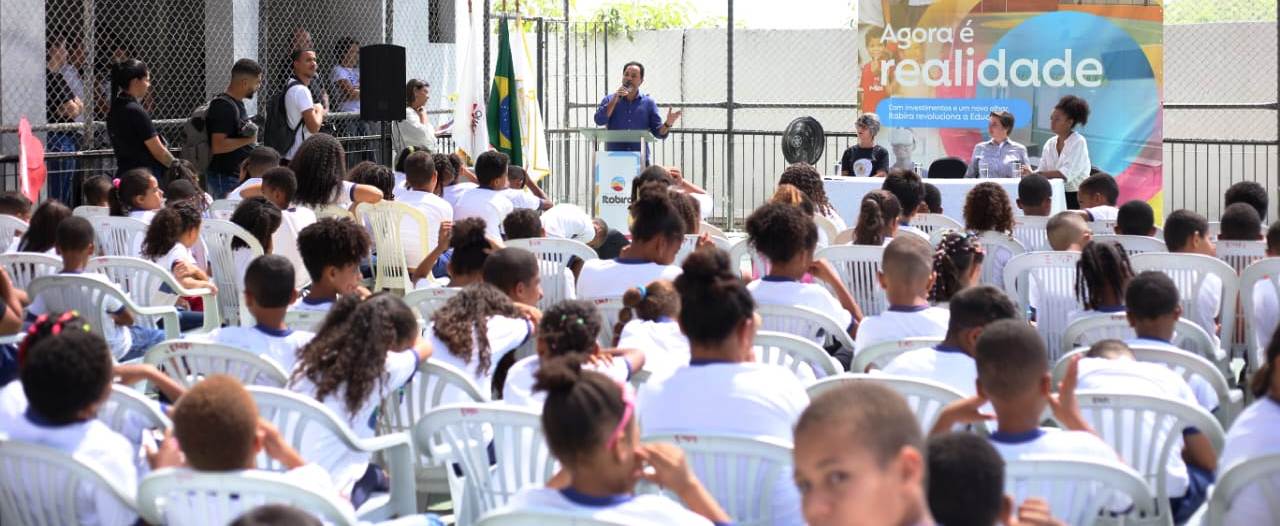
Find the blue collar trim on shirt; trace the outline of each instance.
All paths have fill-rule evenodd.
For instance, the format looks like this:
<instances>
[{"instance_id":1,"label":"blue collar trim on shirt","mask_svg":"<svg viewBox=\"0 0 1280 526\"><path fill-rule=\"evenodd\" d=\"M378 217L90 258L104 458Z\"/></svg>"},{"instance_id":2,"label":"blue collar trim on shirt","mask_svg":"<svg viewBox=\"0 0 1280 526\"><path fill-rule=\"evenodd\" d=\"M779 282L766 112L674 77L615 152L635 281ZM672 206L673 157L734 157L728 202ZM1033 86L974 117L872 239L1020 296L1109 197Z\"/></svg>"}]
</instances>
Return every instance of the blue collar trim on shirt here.
<instances>
[{"instance_id":1,"label":"blue collar trim on shirt","mask_svg":"<svg viewBox=\"0 0 1280 526\"><path fill-rule=\"evenodd\" d=\"M561 495L570 501L581 506L598 507L606 507L615 506L626 503L634 499L634 495L625 494L602 496L596 496L586 495L571 488L560 489Z\"/></svg>"},{"instance_id":2,"label":"blue collar trim on shirt","mask_svg":"<svg viewBox=\"0 0 1280 526\"><path fill-rule=\"evenodd\" d=\"M325 298L316 299L305 297L301 298L301 302L305 304L314 306L327 304L334 303L335 299L323 299Z\"/></svg>"},{"instance_id":3,"label":"blue collar trim on shirt","mask_svg":"<svg viewBox=\"0 0 1280 526\"><path fill-rule=\"evenodd\" d=\"M762 277L761 276L761 281L770 282L795 282L799 280L792 278L783 276L773 275L767 275Z\"/></svg>"},{"instance_id":4,"label":"blue collar trim on shirt","mask_svg":"<svg viewBox=\"0 0 1280 526\"><path fill-rule=\"evenodd\" d=\"M901 227L906 227L910 228L911 226L909 222L900 222L899 225Z\"/></svg>"},{"instance_id":5,"label":"blue collar trim on shirt","mask_svg":"<svg viewBox=\"0 0 1280 526\"><path fill-rule=\"evenodd\" d=\"M619 257L614 260L616 263L623 264L649 264L654 262L645 259L639 258L623 258Z\"/></svg>"},{"instance_id":6,"label":"blue collar trim on shirt","mask_svg":"<svg viewBox=\"0 0 1280 526\"><path fill-rule=\"evenodd\" d=\"M735 363L731 361L723 359L693 359L691 358L689 362L689 366L698 366L716 364L726 364Z\"/></svg>"},{"instance_id":7,"label":"blue collar trim on shirt","mask_svg":"<svg viewBox=\"0 0 1280 526\"><path fill-rule=\"evenodd\" d=\"M82 274L85 272L82 270L64 270L60 273L63 274Z\"/></svg>"},{"instance_id":8,"label":"blue collar trim on shirt","mask_svg":"<svg viewBox=\"0 0 1280 526\"><path fill-rule=\"evenodd\" d=\"M1171 341L1166 339L1151 337L1141 337L1141 336L1134 339L1137 341L1144 341L1142 340L1148 341L1157 342L1165 344L1171 344Z\"/></svg>"},{"instance_id":9,"label":"blue collar trim on shirt","mask_svg":"<svg viewBox=\"0 0 1280 526\"><path fill-rule=\"evenodd\" d=\"M63 427L65 425L60 425L52 422L36 412L32 407L28 406L24 413L25 418L37 427L46 428L56 428Z\"/></svg>"},{"instance_id":10,"label":"blue collar trim on shirt","mask_svg":"<svg viewBox=\"0 0 1280 526\"><path fill-rule=\"evenodd\" d=\"M1126 307L1123 305L1115 305L1111 306L1097 306L1094 310L1101 313L1120 313L1126 311Z\"/></svg>"},{"instance_id":11,"label":"blue collar trim on shirt","mask_svg":"<svg viewBox=\"0 0 1280 526\"><path fill-rule=\"evenodd\" d=\"M910 305L906 306L896 305L891 305L888 309L889 311L896 312L912 313L924 311L930 307L929 305Z\"/></svg>"},{"instance_id":12,"label":"blue collar trim on shirt","mask_svg":"<svg viewBox=\"0 0 1280 526\"><path fill-rule=\"evenodd\" d=\"M1010 444L1010 445L1027 443L1036 440L1045 434L1044 430L1038 428L1022 433L1006 433L998 431L994 432L989 435L990 440L1004 444Z\"/></svg>"},{"instance_id":13,"label":"blue collar trim on shirt","mask_svg":"<svg viewBox=\"0 0 1280 526\"><path fill-rule=\"evenodd\" d=\"M257 323L254 328L261 332L270 336L279 337L288 337L293 331L287 328L283 329L274 329Z\"/></svg>"},{"instance_id":14,"label":"blue collar trim on shirt","mask_svg":"<svg viewBox=\"0 0 1280 526\"><path fill-rule=\"evenodd\" d=\"M934 347L935 352L950 353L956 353L960 354L967 355L967 352L963 349L957 346L949 345L945 345L940 344Z\"/></svg>"},{"instance_id":15,"label":"blue collar trim on shirt","mask_svg":"<svg viewBox=\"0 0 1280 526\"><path fill-rule=\"evenodd\" d=\"M654 320L654 321L658 323L670 323L676 321L671 318L672 317L666 316L661 316Z\"/></svg>"}]
</instances>

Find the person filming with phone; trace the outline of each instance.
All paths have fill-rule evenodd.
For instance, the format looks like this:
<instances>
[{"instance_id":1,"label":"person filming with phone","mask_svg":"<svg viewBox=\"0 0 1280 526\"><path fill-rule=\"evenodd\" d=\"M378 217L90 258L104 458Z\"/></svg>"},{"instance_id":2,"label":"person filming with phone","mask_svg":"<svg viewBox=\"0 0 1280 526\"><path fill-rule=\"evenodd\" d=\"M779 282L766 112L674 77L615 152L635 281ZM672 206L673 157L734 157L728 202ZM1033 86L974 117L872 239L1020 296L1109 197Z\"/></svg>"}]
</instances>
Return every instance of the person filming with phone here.
<instances>
[{"instance_id":1,"label":"person filming with phone","mask_svg":"<svg viewBox=\"0 0 1280 526\"><path fill-rule=\"evenodd\" d=\"M656 103L649 95L641 93L639 89L644 80L645 72L643 64L633 61L624 65L622 83L615 92L605 96L600 103L594 117L595 123L605 127L609 130L648 130L657 138L664 139L683 113L668 108L665 119L661 117ZM640 145L634 142L606 144L606 151L639 151ZM648 155L646 154L646 164L648 164Z\"/></svg>"}]
</instances>

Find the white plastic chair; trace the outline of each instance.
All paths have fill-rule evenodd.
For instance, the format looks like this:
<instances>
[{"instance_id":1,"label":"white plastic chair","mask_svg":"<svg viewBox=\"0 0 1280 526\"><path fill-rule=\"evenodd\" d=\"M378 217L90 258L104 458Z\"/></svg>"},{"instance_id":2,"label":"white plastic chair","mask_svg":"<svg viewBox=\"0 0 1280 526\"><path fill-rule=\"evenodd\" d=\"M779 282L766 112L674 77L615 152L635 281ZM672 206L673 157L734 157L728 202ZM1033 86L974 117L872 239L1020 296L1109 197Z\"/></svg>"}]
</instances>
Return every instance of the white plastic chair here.
<instances>
[{"instance_id":1,"label":"white plastic chair","mask_svg":"<svg viewBox=\"0 0 1280 526\"><path fill-rule=\"evenodd\" d=\"M1233 268L1238 276L1251 264L1266 257L1266 243L1262 241L1232 241L1218 240L1216 244L1216 252L1217 258L1225 262ZM1235 351L1242 351L1248 349L1243 332L1245 321L1241 318L1248 318L1245 310L1237 307L1234 337L1230 342L1230 350Z\"/></svg>"},{"instance_id":2,"label":"white plastic chair","mask_svg":"<svg viewBox=\"0 0 1280 526\"><path fill-rule=\"evenodd\" d=\"M429 359L420 363L417 373L407 385L384 398L378 412L377 431L379 435L404 432L411 433L415 424L430 410L447 403L447 398L463 398L470 402L481 403L490 401L488 393L480 389L469 375L446 363L436 360ZM419 492L448 492L449 486L446 471L448 467L441 461L432 459L427 450L419 448L415 457L416 486Z\"/></svg>"},{"instance_id":3,"label":"white plastic chair","mask_svg":"<svg viewBox=\"0 0 1280 526\"><path fill-rule=\"evenodd\" d=\"M138 219L118 216L92 216L86 218L93 226L97 251L100 255L115 256L136 256L140 253L142 242L145 237L148 224Z\"/></svg>"},{"instance_id":4,"label":"white plastic chair","mask_svg":"<svg viewBox=\"0 0 1280 526\"><path fill-rule=\"evenodd\" d=\"M793 305L763 305L757 305L757 311L762 319L761 330L777 332L800 337L825 347L826 341L833 340L845 349L855 350L854 340L848 335L847 328L839 326L835 320L826 314L808 307Z\"/></svg>"},{"instance_id":5,"label":"white plastic chair","mask_svg":"<svg viewBox=\"0 0 1280 526\"><path fill-rule=\"evenodd\" d=\"M767 260L755 251L751 246L748 239L744 238L734 243L729 251L729 256L731 269L739 271L743 270L744 259L747 259L746 275L751 279L758 278L768 274L769 265Z\"/></svg>"},{"instance_id":6,"label":"white plastic chair","mask_svg":"<svg viewBox=\"0 0 1280 526\"><path fill-rule=\"evenodd\" d=\"M826 217L820 214L815 214L813 217L814 222L818 228L820 235L820 239L825 238L829 245L833 239L834 240L839 233L839 230L833 221Z\"/></svg>"},{"instance_id":7,"label":"white plastic chair","mask_svg":"<svg viewBox=\"0 0 1280 526\"><path fill-rule=\"evenodd\" d=\"M1240 275L1239 288L1241 296L1241 304L1244 314L1244 341L1248 363L1251 371L1256 371L1265 361L1265 349L1270 341L1259 341L1256 334L1255 318L1252 314L1257 312L1259 299L1255 294L1256 284L1265 282L1280 299L1280 257L1276 258L1267 258L1257 261L1245 268Z\"/></svg>"},{"instance_id":8,"label":"white plastic chair","mask_svg":"<svg viewBox=\"0 0 1280 526\"><path fill-rule=\"evenodd\" d=\"M847 228L839 232L831 242L830 245L843 245L852 244L855 237L855 232L854 228Z\"/></svg>"},{"instance_id":9,"label":"white plastic chair","mask_svg":"<svg viewBox=\"0 0 1280 526\"><path fill-rule=\"evenodd\" d=\"M1179 443L1185 428L1194 427L1209 440L1216 456L1221 454L1226 434L1216 419L1203 408L1177 400L1155 396L1095 391L1079 391L1077 396L1082 416L1091 426L1120 456L1124 463L1143 476L1147 483L1155 492L1155 505L1159 517L1170 517L1165 523L1172 523L1168 500L1167 479L1167 468L1170 455L1181 455L1183 451L1173 449Z\"/></svg>"},{"instance_id":10,"label":"white plastic chair","mask_svg":"<svg viewBox=\"0 0 1280 526\"><path fill-rule=\"evenodd\" d=\"M1023 244L1011 235L993 231L981 232L979 239L984 248L986 255L982 264L981 284L1000 288L1004 286L1003 275L1004 267L996 254L1007 253L1009 257L1004 261L1004 265L1014 257L1028 252Z\"/></svg>"},{"instance_id":11,"label":"white plastic chair","mask_svg":"<svg viewBox=\"0 0 1280 526\"><path fill-rule=\"evenodd\" d=\"M540 272L544 294L538 305L540 309L545 309L563 300L576 298L576 280L569 267L571 259L575 256L585 261L598 259L596 252L585 244L574 240L554 238L531 238L506 241L506 246L524 249L534 253L540 261L550 265L540 265ZM575 297L566 297L566 291L572 291Z\"/></svg>"},{"instance_id":12,"label":"white plastic chair","mask_svg":"<svg viewBox=\"0 0 1280 526\"><path fill-rule=\"evenodd\" d=\"M0 217L0 247L7 248L13 244L14 240L20 238L28 230L29 226L27 222L12 215L2 214Z\"/></svg>"},{"instance_id":13,"label":"white plastic chair","mask_svg":"<svg viewBox=\"0 0 1280 526\"><path fill-rule=\"evenodd\" d=\"M689 234L685 236L680 249L677 253L673 263L679 267L683 262L696 248L700 235ZM714 236L709 236L710 241L719 249L729 252L733 248L733 244L725 238Z\"/></svg>"},{"instance_id":14,"label":"white plastic chair","mask_svg":"<svg viewBox=\"0 0 1280 526\"><path fill-rule=\"evenodd\" d=\"M406 304L417 311L426 324L431 321L433 313L445 304L451 298L460 292L461 288L443 287L430 287L412 290L406 294L403 299Z\"/></svg>"},{"instance_id":15,"label":"white plastic chair","mask_svg":"<svg viewBox=\"0 0 1280 526\"><path fill-rule=\"evenodd\" d=\"M213 219L224 220L229 220L237 207L242 201L238 199L234 200L228 199L220 199L213 201L209 207L208 211Z\"/></svg>"},{"instance_id":16,"label":"white plastic chair","mask_svg":"<svg viewBox=\"0 0 1280 526\"><path fill-rule=\"evenodd\" d=\"M1163 364L1189 382L1194 377L1199 377L1213 389L1219 401L1219 406L1215 417L1224 429L1229 427L1243 406L1243 392L1239 389L1233 389L1221 371L1209 360L1191 353L1153 346L1131 345L1130 349L1137 361ZM1079 348L1063 355L1054 365L1051 372L1055 387L1064 378L1069 362L1074 356L1087 354L1089 348Z\"/></svg>"},{"instance_id":17,"label":"white plastic chair","mask_svg":"<svg viewBox=\"0 0 1280 526\"><path fill-rule=\"evenodd\" d=\"M687 463L705 488L737 525L750 526L772 525L795 514L795 509L782 510L800 503L800 497L791 479L792 467L792 444L772 437L679 431L681 432L644 435L641 440L646 443L662 442L675 444L684 451ZM794 502L777 502L779 494L792 496Z\"/></svg>"},{"instance_id":18,"label":"white plastic chair","mask_svg":"<svg viewBox=\"0 0 1280 526\"><path fill-rule=\"evenodd\" d=\"M1130 235L1108 234L1110 235L1095 235L1091 237L1092 242L1118 243L1125 251L1127 255L1131 257L1137 254L1153 252L1162 253L1168 252L1167 248L1164 241L1153 237Z\"/></svg>"},{"instance_id":19,"label":"white plastic chair","mask_svg":"<svg viewBox=\"0 0 1280 526\"><path fill-rule=\"evenodd\" d=\"M1221 221L1208 221L1208 234L1210 238L1216 242L1220 234L1221 230Z\"/></svg>"},{"instance_id":20,"label":"white plastic chair","mask_svg":"<svg viewBox=\"0 0 1280 526\"><path fill-rule=\"evenodd\" d=\"M80 501L86 494L85 490L106 493L124 508L137 512L137 504L133 498L134 488L121 487L97 466L81 462L66 453L44 446L0 439L0 523L16 525L71 525L83 523L86 518L79 516Z\"/></svg>"},{"instance_id":21,"label":"white plastic chair","mask_svg":"<svg viewBox=\"0 0 1280 526\"><path fill-rule=\"evenodd\" d=\"M918 229L931 236L936 232L947 230L964 231L964 225L952 218L943 214L924 213L926 214L917 214L909 221L909 225Z\"/></svg>"},{"instance_id":22,"label":"white plastic chair","mask_svg":"<svg viewBox=\"0 0 1280 526\"><path fill-rule=\"evenodd\" d=\"M180 337L178 314L175 306L161 306L143 307L138 305L116 286L84 275L60 274L35 278L27 290L30 297L41 297L48 312L63 312L76 309L90 325L92 331L100 336L104 334L104 326L116 323L103 307L105 300L111 298L119 302L129 311L139 317L148 317L162 319L166 339L175 339ZM121 326L120 330L127 330Z\"/></svg>"},{"instance_id":23,"label":"white plastic chair","mask_svg":"<svg viewBox=\"0 0 1280 526\"><path fill-rule=\"evenodd\" d=\"M720 228L705 221L701 221L699 227L699 234L706 233L714 237L727 238L725 232Z\"/></svg>"},{"instance_id":24,"label":"white plastic chair","mask_svg":"<svg viewBox=\"0 0 1280 526\"><path fill-rule=\"evenodd\" d=\"M758 331L753 341L755 361L785 367L803 381L815 378L824 378L843 372L843 368L838 361L812 341L785 333L762 330Z\"/></svg>"},{"instance_id":25,"label":"white plastic chair","mask_svg":"<svg viewBox=\"0 0 1280 526\"><path fill-rule=\"evenodd\" d=\"M1205 526L1227 526L1225 520L1233 501L1243 489L1256 489L1262 497L1280 495L1280 453L1257 457L1220 469L1221 474L1217 479L1209 494L1204 521ZM1280 518L1280 502L1273 498L1262 498L1261 501L1267 504L1272 519Z\"/></svg>"},{"instance_id":26,"label":"white plastic chair","mask_svg":"<svg viewBox=\"0 0 1280 526\"><path fill-rule=\"evenodd\" d=\"M106 216L110 215L110 207L89 205L82 205L73 209L72 214L79 217L88 218L102 216Z\"/></svg>"},{"instance_id":27,"label":"white plastic chair","mask_svg":"<svg viewBox=\"0 0 1280 526\"><path fill-rule=\"evenodd\" d=\"M427 452L433 458L458 466L462 473L461 494L454 493L455 512L458 524L473 524L478 517L504 505L523 488L543 485L560 467L544 442L539 411L496 404L450 404L428 411L413 428L413 441L418 450ZM490 464L490 435L495 462ZM451 468L447 473L452 481L456 476Z\"/></svg>"},{"instance_id":28,"label":"white plastic chair","mask_svg":"<svg viewBox=\"0 0 1280 526\"><path fill-rule=\"evenodd\" d=\"M824 248L817 251L815 258L828 260L836 270L844 284L849 290L865 316L876 316L887 308L887 301L878 279L878 273L882 270L883 246L837 245Z\"/></svg>"},{"instance_id":29,"label":"white plastic chair","mask_svg":"<svg viewBox=\"0 0 1280 526\"><path fill-rule=\"evenodd\" d=\"M1079 347L1086 347L1105 339L1117 339L1124 340L1136 338L1136 331L1129 325L1126 312L1102 313L1077 319L1068 324L1064 331L1061 339L1060 352L1065 353ZM1175 346L1210 360L1215 360L1213 339L1200 327L1187 319L1179 318L1175 325L1175 334L1171 343Z\"/></svg>"},{"instance_id":30,"label":"white plastic chair","mask_svg":"<svg viewBox=\"0 0 1280 526\"><path fill-rule=\"evenodd\" d=\"M189 340L168 340L160 343L148 350L144 357L144 362L154 366L185 388L189 388L210 375L219 374L231 375L244 385L260 385L283 388L288 382L288 374L276 360L255 350L239 348L222 344Z\"/></svg>"},{"instance_id":31,"label":"white plastic chair","mask_svg":"<svg viewBox=\"0 0 1280 526\"><path fill-rule=\"evenodd\" d=\"M156 298L157 294L162 287L167 287L171 293L184 297L198 296L204 299L203 326L187 334L208 333L222 326L216 294L208 288L190 289L184 288L171 273L155 263L134 257L110 256L101 256L90 259L84 271L101 273L123 290L135 303L145 306L164 306L171 305L157 300L169 298Z\"/></svg>"},{"instance_id":32,"label":"white plastic chair","mask_svg":"<svg viewBox=\"0 0 1280 526\"><path fill-rule=\"evenodd\" d=\"M1045 341L1050 362L1055 361L1060 353L1060 339L1068 320L1069 314L1082 308L1075 294L1076 266L1081 254L1074 252L1031 252L1011 258L1004 268L1004 291L1013 291L1012 296L1024 310L1031 308L1033 289L1037 300L1036 311L1037 330Z\"/></svg>"},{"instance_id":33,"label":"white plastic chair","mask_svg":"<svg viewBox=\"0 0 1280 526\"><path fill-rule=\"evenodd\" d=\"M897 356L906 352L918 349L934 347L942 342L944 338L930 337L913 337L902 339L877 343L858 350L851 364L850 371L860 373L866 371L868 367L874 366L878 368L884 367Z\"/></svg>"},{"instance_id":34,"label":"white plastic chair","mask_svg":"<svg viewBox=\"0 0 1280 526\"><path fill-rule=\"evenodd\" d=\"M1220 320L1222 349L1229 349L1234 338L1239 279L1234 268L1217 258L1195 254L1139 254L1131 258L1131 265L1135 273L1146 271L1160 271L1169 276L1178 288L1184 318L1194 321L1204 317L1213 318L1213 313L1200 313L1199 290L1209 274L1215 275L1221 280L1222 286L1220 303L1216 306ZM1200 326L1211 336L1215 335L1215 326ZM1229 353L1221 353L1221 359L1216 361L1222 362L1229 358Z\"/></svg>"},{"instance_id":35,"label":"white plastic chair","mask_svg":"<svg viewBox=\"0 0 1280 526\"><path fill-rule=\"evenodd\" d=\"M1153 492L1140 474L1119 462L1104 462L1067 455L1031 455L1018 460L1007 461L1005 465L1005 493L1013 496L1017 506L1030 497L1036 497L1047 501L1055 518L1072 525L1083 526L1093 525L1111 512L1112 499L1117 492L1128 497L1134 505L1125 518L1155 517L1156 511Z\"/></svg>"},{"instance_id":36,"label":"white plastic chair","mask_svg":"<svg viewBox=\"0 0 1280 526\"><path fill-rule=\"evenodd\" d=\"M422 247L424 256L430 250L428 236L430 225L425 215L413 206L393 201L384 200L374 204L362 203L355 209L361 220L369 229L377 255L374 267L374 291L389 290L404 292L413 289L413 284L410 280L411 271L420 261L407 262L406 258L404 236L417 234L416 247ZM410 225L416 225L416 232L404 226L406 222Z\"/></svg>"},{"instance_id":37,"label":"white plastic chair","mask_svg":"<svg viewBox=\"0 0 1280 526\"><path fill-rule=\"evenodd\" d=\"M633 523L629 521L610 521L592 517L594 510L574 511L549 508L531 508L527 509L502 509L486 514L477 522L477 526L526 526L535 524L541 526L626 526Z\"/></svg>"},{"instance_id":38,"label":"white plastic chair","mask_svg":"<svg viewBox=\"0 0 1280 526\"><path fill-rule=\"evenodd\" d=\"M7 272L14 287L25 290L36 277L47 276L56 274L62 269L62 261L60 257L37 253L28 253L19 252L15 253L0 254L0 266Z\"/></svg>"},{"instance_id":39,"label":"white plastic chair","mask_svg":"<svg viewBox=\"0 0 1280 526\"><path fill-rule=\"evenodd\" d=\"M138 489L138 504L142 516L148 523L190 526L220 526L228 524L244 513L264 504L285 504L303 510L337 526L355 525L360 521L350 508L350 504L343 502L337 494L322 493L311 487L298 484L284 474L252 470L232 472L199 472L184 468L165 468L154 472L142 479Z\"/></svg>"},{"instance_id":40,"label":"white plastic chair","mask_svg":"<svg viewBox=\"0 0 1280 526\"><path fill-rule=\"evenodd\" d=\"M361 439L355 436L354 432L328 408L314 399L284 389L250 385L247 389L257 404L260 416L274 424L286 442L301 452L305 443L313 443L323 437L330 443L337 442L352 452L380 453L390 481L390 494L375 493L356 511L361 520L383 520L393 516L404 516L416 513L417 508L413 472L413 448L408 434L400 433ZM263 454L259 454L258 467L277 471L283 467ZM335 466L320 466L332 473Z\"/></svg>"},{"instance_id":41,"label":"white plastic chair","mask_svg":"<svg viewBox=\"0 0 1280 526\"><path fill-rule=\"evenodd\" d=\"M1116 220L1102 220L1090 222L1088 224L1093 235L1115 235Z\"/></svg>"},{"instance_id":42,"label":"white plastic chair","mask_svg":"<svg viewBox=\"0 0 1280 526\"><path fill-rule=\"evenodd\" d=\"M600 336L598 340L602 347L613 347L615 339L620 335L614 334L614 328L618 321L621 312L625 307L621 297L584 298L589 301L593 302L600 314L604 322L602 327Z\"/></svg>"},{"instance_id":43,"label":"white plastic chair","mask_svg":"<svg viewBox=\"0 0 1280 526\"><path fill-rule=\"evenodd\" d=\"M904 397L924 432L928 433L934 425L943 408L951 402L965 398L964 394L947 385L927 379L885 374L843 373L811 383L806 389L810 399L815 398L825 392L842 385L855 382L875 382L890 388Z\"/></svg>"},{"instance_id":44,"label":"white plastic chair","mask_svg":"<svg viewBox=\"0 0 1280 526\"><path fill-rule=\"evenodd\" d=\"M231 242L237 239L245 243L255 259L265 253L263 247L255 237L238 225L228 221L216 220L207 220L202 222L200 234L208 249L208 256L212 271L211 277L218 289L217 296L219 311L222 317L228 325L245 325L253 319L243 304L243 291L240 285L242 277L236 275L238 271Z\"/></svg>"},{"instance_id":45,"label":"white plastic chair","mask_svg":"<svg viewBox=\"0 0 1280 526\"><path fill-rule=\"evenodd\" d=\"M1038 251L1048 251L1052 250L1047 237L1047 223L1050 217L1040 216L1016 216L1013 233L1013 237L1020 241L1029 252Z\"/></svg>"},{"instance_id":46,"label":"white plastic chair","mask_svg":"<svg viewBox=\"0 0 1280 526\"><path fill-rule=\"evenodd\" d=\"M346 219L355 221L356 215L347 207L331 204L318 207L313 209L317 219L331 218Z\"/></svg>"},{"instance_id":47,"label":"white plastic chair","mask_svg":"<svg viewBox=\"0 0 1280 526\"><path fill-rule=\"evenodd\" d=\"M130 387L114 383L108 400L99 407L96 418L114 431L120 434L136 445L142 445L142 433L147 430L166 430L172 428L172 422L160 409L158 404L150 400L146 396Z\"/></svg>"}]
</instances>

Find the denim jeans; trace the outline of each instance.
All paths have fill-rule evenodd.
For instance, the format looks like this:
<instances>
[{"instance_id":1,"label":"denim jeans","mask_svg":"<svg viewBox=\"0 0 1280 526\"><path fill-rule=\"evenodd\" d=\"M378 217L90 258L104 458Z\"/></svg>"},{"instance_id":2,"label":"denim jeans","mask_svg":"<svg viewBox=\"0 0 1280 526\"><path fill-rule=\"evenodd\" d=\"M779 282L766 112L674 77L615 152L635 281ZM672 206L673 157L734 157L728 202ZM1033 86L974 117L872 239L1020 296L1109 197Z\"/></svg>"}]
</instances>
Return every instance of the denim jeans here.
<instances>
[{"instance_id":1,"label":"denim jeans","mask_svg":"<svg viewBox=\"0 0 1280 526\"><path fill-rule=\"evenodd\" d=\"M165 332L161 329L148 328L135 325L131 325L123 328L129 331L132 337L132 343L128 351L118 360L121 362L143 357L148 349L165 340Z\"/></svg>"},{"instance_id":2,"label":"denim jeans","mask_svg":"<svg viewBox=\"0 0 1280 526\"><path fill-rule=\"evenodd\" d=\"M77 199L74 179L78 166L77 159L57 159L46 161L47 171L46 182L47 194L50 199L56 199L68 206L73 206ZM79 134L69 132L50 132L47 136L46 150L50 152L75 152L78 148Z\"/></svg>"},{"instance_id":3,"label":"denim jeans","mask_svg":"<svg viewBox=\"0 0 1280 526\"><path fill-rule=\"evenodd\" d=\"M235 189L239 184L239 174L228 174L211 170L205 172L205 183L208 193L215 199L224 199L228 192Z\"/></svg>"}]
</instances>

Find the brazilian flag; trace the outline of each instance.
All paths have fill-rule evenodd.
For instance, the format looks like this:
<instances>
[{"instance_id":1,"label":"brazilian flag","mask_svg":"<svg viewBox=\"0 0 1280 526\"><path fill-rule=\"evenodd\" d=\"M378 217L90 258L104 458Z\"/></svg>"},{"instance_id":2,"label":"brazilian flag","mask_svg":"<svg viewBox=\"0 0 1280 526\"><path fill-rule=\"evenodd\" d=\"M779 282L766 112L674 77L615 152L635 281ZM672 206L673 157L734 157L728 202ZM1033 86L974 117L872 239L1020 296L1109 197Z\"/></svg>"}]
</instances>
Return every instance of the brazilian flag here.
<instances>
[{"instance_id":1,"label":"brazilian flag","mask_svg":"<svg viewBox=\"0 0 1280 526\"><path fill-rule=\"evenodd\" d=\"M516 83L512 58L508 24L504 20L499 26L499 46L496 66L488 104L488 128L491 146L495 149L508 155L512 165L523 166L519 114L517 106Z\"/></svg>"}]
</instances>

